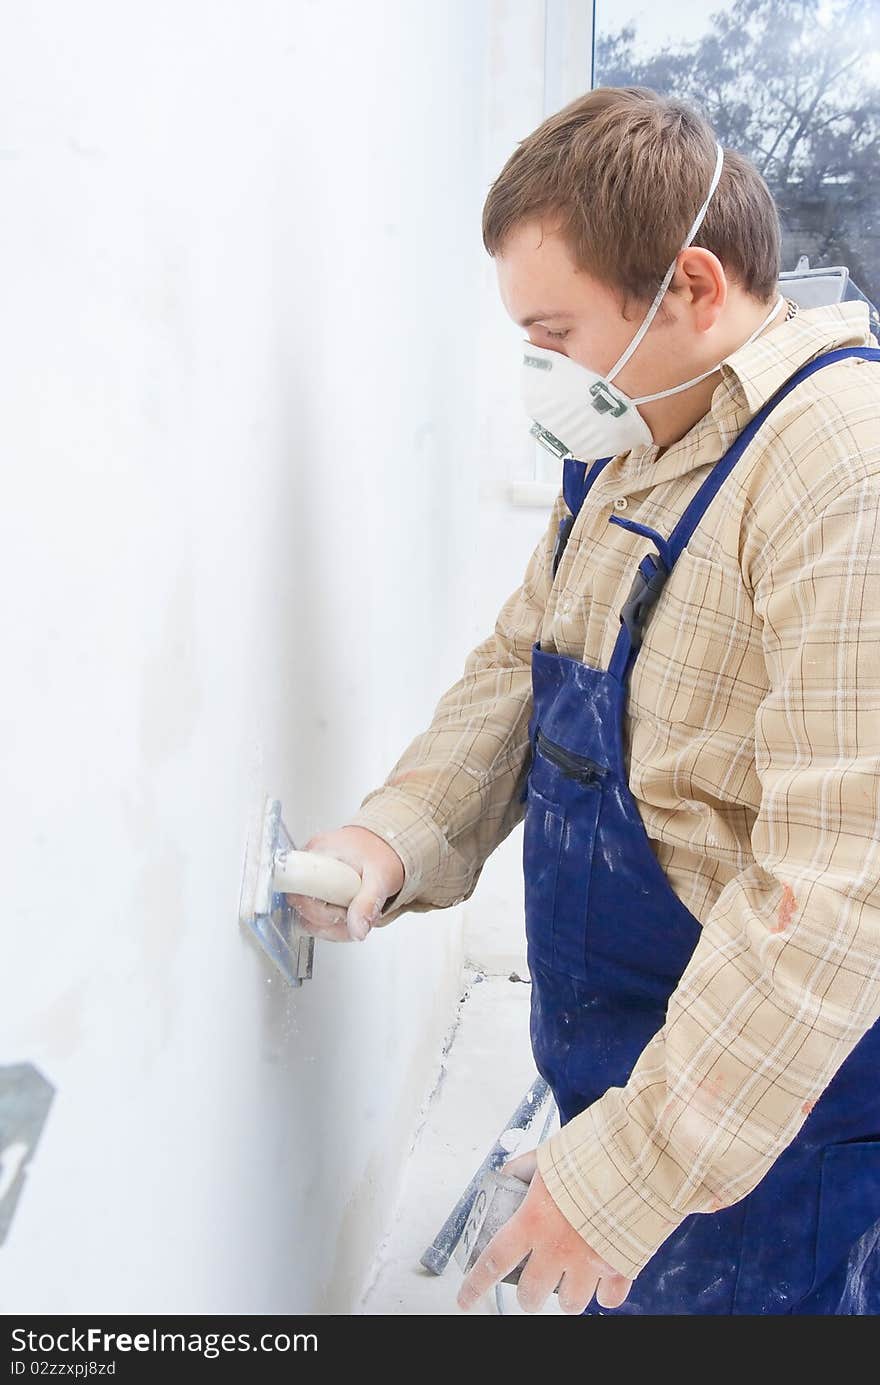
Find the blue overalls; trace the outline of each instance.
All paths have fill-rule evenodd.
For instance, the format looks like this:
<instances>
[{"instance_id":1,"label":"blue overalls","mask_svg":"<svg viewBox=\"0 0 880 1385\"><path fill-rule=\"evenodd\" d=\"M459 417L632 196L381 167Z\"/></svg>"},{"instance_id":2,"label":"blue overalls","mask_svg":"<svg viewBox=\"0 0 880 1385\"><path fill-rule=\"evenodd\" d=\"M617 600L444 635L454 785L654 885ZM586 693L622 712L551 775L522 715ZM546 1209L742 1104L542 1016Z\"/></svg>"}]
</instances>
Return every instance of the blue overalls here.
<instances>
[{"instance_id":1,"label":"blue overalls","mask_svg":"<svg viewBox=\"0 0 880 1385\"><path fill-rule=\"evenodd\" d=\"M552 1089L563 1125L614 1086L624 1086L640 1053L665 1020L667 1003L699 939L701 924L674 893L654 853L630 789L624 758L623 721L628 676L641 643L644 621L675 563L721 485L777 403L813 372L852 355L880 362L880 349L858 347L832 350L799 369L758 412L712 469L668 538L642 524L611 515L610 521L653 539L658 550L642 559L620 617L621 628L607 671L532 645L533 710L529 724L531 756L524 792L523 856L527 953L531 979L530 1039L537 1068ZM796 1136L749 1195L717 1212L687 1215L633 1282L627 1301L617 1309L603 1309L593 1300L586 1314L870 1314L880 1312L880 1020L862 1038L821 1095ZM563 491L570 513L560 521L553 575L584 497L610 457L588 464L570 457L564 461Z\"/></svg>"}]
</instances>

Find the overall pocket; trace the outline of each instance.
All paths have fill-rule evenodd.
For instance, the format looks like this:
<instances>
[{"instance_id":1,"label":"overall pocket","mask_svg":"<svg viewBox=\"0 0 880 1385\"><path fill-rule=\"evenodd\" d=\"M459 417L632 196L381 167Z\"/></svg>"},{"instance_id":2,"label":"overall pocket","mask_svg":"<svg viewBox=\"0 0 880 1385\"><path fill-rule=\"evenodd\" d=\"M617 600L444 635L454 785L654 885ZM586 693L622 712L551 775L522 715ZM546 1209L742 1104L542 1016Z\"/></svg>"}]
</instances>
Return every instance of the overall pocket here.
<instances>
[{"instance_id":1,"label":"overall pocket","mask_svg":"<svg viewBox=\"0 0 880 1385\"><path fill-rule=\"evenodd\" d=\"M830 1275L840 1271L857 1242L880 1218L880 1140L858 1140L799 1152L797 1137L745 1199L748 1204L739 1252L739 1269L733 1307L734 1314L798 1314L798 1305L819 1290Z\"/></svg>"},{"instance_id":2,"label":"overall pocket","mask_svg":"<svg viewBox=\"0 0 880 1385\"><path fill-rule=\"evenodd\" d=\"M539 728L535 743L535 758L527 786L523 844L526 931L530 954L542 965L582 981L588 978L586 959L591 870L601 802L604 768L548 739Z\"/></svg>"},{"instance_id":3,"label":"overall pocket","mask_svg":"<svg viewBox=\"0 0 880 1385\"><path fill-rule=\"evenodd\" d=\"M831 1145L825 1149L822 1160L818 1223L813 1277L807 1293L812 1293L845 1260L863 1235L880 1220L880 1139Z\"/></svg>"}]
</instances>

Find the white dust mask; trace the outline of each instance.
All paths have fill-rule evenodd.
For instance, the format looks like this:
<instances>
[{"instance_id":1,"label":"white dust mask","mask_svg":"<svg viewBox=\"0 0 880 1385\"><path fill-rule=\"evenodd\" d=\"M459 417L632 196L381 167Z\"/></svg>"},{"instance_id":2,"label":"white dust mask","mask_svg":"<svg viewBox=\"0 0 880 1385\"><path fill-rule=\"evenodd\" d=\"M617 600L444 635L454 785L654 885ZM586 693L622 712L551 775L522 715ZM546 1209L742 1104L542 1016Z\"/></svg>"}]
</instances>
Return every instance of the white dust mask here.
<instances>
[{"instance_id":1,"label":"white dust mask","mask_svg":"<svg viewBox=\"0 0 880 1385\"><path fill-rule=\"evenodd\" d=\"M526 339L521 369L521 399L532 421L531 433L556 457L573 456L584 461L622 454L638 446L651 446L654 441L650 429L636 406L686 390L716 372L718 365L681 384L634 400L610 384L638 347L657 311L675 271L678 258L676 254L643 321L629 345L611 369L603 375L576 362L560 352L536 346ZM699 228L718 183L723 165L723 148L718 144L717 162L709 191L681 249L689 247ZM766 317L742 346L753 341L777 313L784 300L780 294Z\"/></svg>"}]
</instances>

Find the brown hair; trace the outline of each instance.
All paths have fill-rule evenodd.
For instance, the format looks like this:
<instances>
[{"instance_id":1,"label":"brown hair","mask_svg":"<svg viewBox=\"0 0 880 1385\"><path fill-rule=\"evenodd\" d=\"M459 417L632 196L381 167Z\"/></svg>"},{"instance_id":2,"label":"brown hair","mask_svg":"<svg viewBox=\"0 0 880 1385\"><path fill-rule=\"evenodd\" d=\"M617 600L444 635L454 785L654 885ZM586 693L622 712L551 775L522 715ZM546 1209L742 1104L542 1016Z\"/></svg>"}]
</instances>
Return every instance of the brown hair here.
<instances>
[{"instance_id":1,"label":"brown hair","mask_svg":"<svg viewBox=\"0 0 880 1385\"><path fill-rule=\"evenodd\" d=\"M482 239L488 254L502 253L506 236L518 223L551 215L578 267L644 302L652 299L707 195L717 159L715 135L709 122L691 106L641 86L593 88L544 120L513 152L492 184L483 208ZM741 154L726 149L719 183L692 243L714 252L731 281L764 304L776 294L780 265L780 230L777 210L767 184L752 163Z\"/></svg>"}]
</instances>

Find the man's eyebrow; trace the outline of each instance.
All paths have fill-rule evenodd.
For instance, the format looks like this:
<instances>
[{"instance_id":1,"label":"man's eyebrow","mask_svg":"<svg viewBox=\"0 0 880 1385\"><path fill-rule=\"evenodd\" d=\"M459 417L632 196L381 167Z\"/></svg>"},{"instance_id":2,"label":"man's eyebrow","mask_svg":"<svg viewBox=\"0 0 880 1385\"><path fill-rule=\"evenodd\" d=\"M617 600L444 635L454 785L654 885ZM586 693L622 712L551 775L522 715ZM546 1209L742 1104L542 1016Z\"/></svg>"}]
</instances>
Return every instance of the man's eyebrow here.
<instances>
[{"instance_id":1,"label":"man's eyebrow","mask_svg":"<svg viewBox=\"0 0 880 1385\"><path fill-rule=\"evenodd\" d=\"M545 319L549 319L566 318L572 316L569 312L562 310L556 311L545 311L536 313L527 317L520 321L518 325L525 328L531 326L536 322Z\"/></svg>"}]
</instances>

